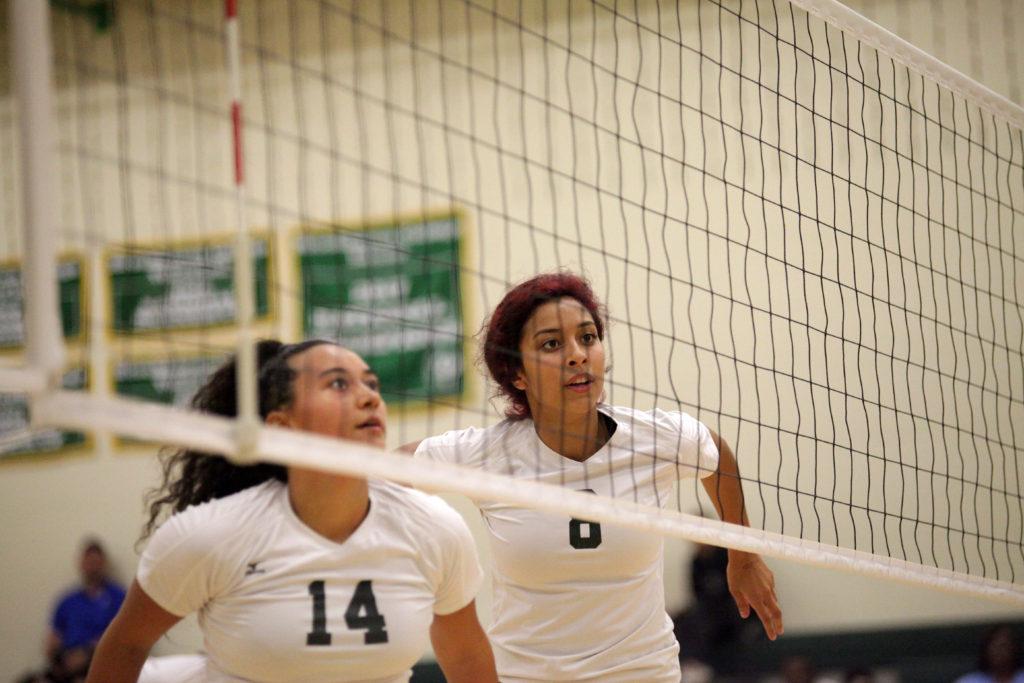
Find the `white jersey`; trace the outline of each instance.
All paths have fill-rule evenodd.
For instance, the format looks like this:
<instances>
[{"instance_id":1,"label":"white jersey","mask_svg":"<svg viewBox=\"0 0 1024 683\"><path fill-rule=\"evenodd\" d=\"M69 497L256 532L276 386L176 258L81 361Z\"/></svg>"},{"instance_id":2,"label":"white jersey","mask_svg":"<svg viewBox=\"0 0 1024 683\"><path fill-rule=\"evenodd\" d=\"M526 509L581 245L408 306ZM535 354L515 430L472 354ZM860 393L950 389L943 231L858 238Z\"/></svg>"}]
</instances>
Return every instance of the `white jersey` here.
<instances>
[{"instance_id":1,"label":"white jersey","mask_svg":"<svg viewBox=\"0 0 1024 683\"><path fill-rule=\"evenodd\" d=\"M189 655L172 655L152 657L147 659L138 678L137 683L205 683L207 679L206 673L207 663L206 657L201 654L193 654Z\"/></svg>"},{"instance_id":2,"label":"white jersey","mask_svg":"<svg viewBox=\"0 0 1024 683\"><path fill-rule=\"evenodd\" d=\"M662 537L608 524L591 523L506 504L485 502L478 504L489 533L494 559L494 621L489 630L500 678L503 682L526 681L679 682L678 646L664 604ZM506 421L487 429L469 428L426 439L419 445L415 456L478 467L485 470L662 507L672 506L678 478L708 475L717 469L718 452L705 425L685 414L658 410L644 411L601 405L598 409L617 424L606 446L581 463L564 457L549 449L537 436L532 420Z\"/></svg>"},{"instance_id":3,"label":"white jersey","mask_svg":"<svg viewBox=\"0 0 1024 683\"><path fill-rule=\"evenodd\" d=\"M142 557L136 580L159 606L178 616L198 611L207 657L205 680L217 683L243 681L277 682L408 681L410 668L427 649L433 615L456 612L473 600L483 578L470 532L457 512L439 498L390 483L369 482L370 511L355 532L342 543L335 543L310 530L292 511L286 485L274 480L175 514L156 531Z\"/></svg>"}]
</instances>

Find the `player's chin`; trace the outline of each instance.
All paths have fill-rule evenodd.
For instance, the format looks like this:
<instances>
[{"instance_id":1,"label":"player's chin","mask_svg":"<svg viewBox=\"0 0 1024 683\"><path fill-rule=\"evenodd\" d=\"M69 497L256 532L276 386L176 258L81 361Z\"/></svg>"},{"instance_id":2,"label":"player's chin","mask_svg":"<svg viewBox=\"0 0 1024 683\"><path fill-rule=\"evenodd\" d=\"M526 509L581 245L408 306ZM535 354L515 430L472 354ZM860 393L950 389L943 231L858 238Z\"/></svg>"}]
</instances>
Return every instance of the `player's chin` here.
<instances>
[{"instance_id":1,"label":"player's chin","mask_svg":"<svg viewBox=\"0 0 1024 683\"><path fill-rule=\"evenodd\" d=\"M383 449L386 445L386 429L382 426L375 426L365 427L357 427L346 437L352 440L362 442L370 446Z\"/></svg>"},{"instance_id":2,"label":"player's chin","mask_svg":"<svg viewBox=\"0 0 1024 683\"><path fill-rule=\"evenodd\" d=\"M595 409L599 402L600 394L597 392L588 392L584 393L574 392L565 392L557 402L552 401L552 406L559 412L567 415L565 416L583 414Z\"/></svg>"},{"instance_id":3,"label":"player's chin","mask_svg":"<svg viewBox=\"0 0 1024 683\"><path fill-rule=\"evenodd\" d=\"M603 385L595 382L586 385L586 391L574 390L568 387L564 388L561 398L563 402L570 404L578 405L581 403L597 404L603 392Z\"/></svg>"}]
</instances>

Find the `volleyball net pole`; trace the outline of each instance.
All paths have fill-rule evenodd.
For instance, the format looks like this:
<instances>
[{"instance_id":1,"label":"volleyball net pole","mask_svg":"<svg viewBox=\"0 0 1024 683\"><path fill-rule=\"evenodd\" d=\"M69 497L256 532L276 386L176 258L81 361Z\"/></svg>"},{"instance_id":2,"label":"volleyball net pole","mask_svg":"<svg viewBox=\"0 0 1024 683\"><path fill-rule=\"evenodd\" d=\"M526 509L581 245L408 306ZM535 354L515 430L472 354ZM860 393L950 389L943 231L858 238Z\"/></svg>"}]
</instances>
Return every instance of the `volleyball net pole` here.
<instances>
[{"instance_id":1,"label":"volleyball net pole","mask_svg":"<svg viewBox=\"0 0 1024 683\"><path fill-rule=\"evenodd\" d=\"M24 265L22 279L27 367L0 369L0 390L25 392L36 395L43 390L59 387L66 356L59 313L58 264L60 190L57 168L57 141L54 108L52 54L49 3L36 0L12 0L8 5L9 31L14 80L13 90L17 104L18 131L21 149L23 212Z\"/></svg>"},{"instance_id":2,"label":"volleyball net pole","mask_svg":"<svg viewBox=\"0 0 1024 683\"><path fill-rule=\"evenodd\" d=\"M234 456L238 462L252 461L254 453L254 430L259 426L258 411L258 386L255 341L253 326L255 289L253 279L252 254L252 242L246 216L246 195L244 163L241 69L241 57L237 0L224 0L225 55L229 86L232 151L234 179L236 226L234 267L233 271L237 327L236 350L237 403L237 425L236 430L239 448Z\"/></svg>"}]
</instances>

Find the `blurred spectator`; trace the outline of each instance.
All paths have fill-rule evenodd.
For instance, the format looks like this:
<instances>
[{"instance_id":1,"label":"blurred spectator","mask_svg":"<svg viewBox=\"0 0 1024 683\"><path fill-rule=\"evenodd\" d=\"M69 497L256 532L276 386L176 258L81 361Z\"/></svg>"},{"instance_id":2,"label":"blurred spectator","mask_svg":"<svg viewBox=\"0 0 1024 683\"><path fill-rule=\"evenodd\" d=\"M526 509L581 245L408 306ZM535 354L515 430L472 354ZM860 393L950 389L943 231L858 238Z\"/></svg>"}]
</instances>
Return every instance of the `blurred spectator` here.
<instances>
[{"instance_id":1,"label":"blurred spectator","mask_svg":"<svg viewBox=\"0 0 1024 683\"><path fill-rule=\"evenodd\" d=\"M874 683L875 679L871 671L862 667L856 667L847 671L845 678L845 683Z\"/></svg>"},{"instance_id":2,"label":"blurred spectator","mask_svg":"<svg viewBox=\"0 0 1024 683\"><path fill-rule=\"evenodd\" d=\"M1013 629L1007 625L997 625L988 631L983 638L980 646L977 670L960 677L955 683L1024 683L1024 669L1021 669L1021 650L1019 641Z\"/></svg>"},{"instance_id":3,"label":"blurred spectator","mask_svg":"<svg viewBox=\"0 0 1024 683\"><path fill-rule=\"evenodd\" d=\"M681 674L680 683L712 683L714 680L714 670L708 665L693 658L690 658L681 660Z\"/></svg>"},{"instance_id":4,"label":"blurred spectator","mask_svg":"<svg viewBox=\"0 0 1024 683\"><path fill-rule=\"evenodd\" d=\"M750 642L763 637L763 632L755 620L744 621L729 590L726 573L728 558L728 550L715 546L698 544L691 565L691 581L693 601L685 611L673 617L675 634L680 646L680 657L684 664L709 663L722 648L736 642Z\"/></svg>"},{"instance_id":5,"label":"blurred spectator","mask_svg":"<svg viewBox=\"0 0 1024 683\"><path fill-rule=\"evenodd\" d=\"M50 679L43 674L39 673L27 673L16 680L16 683L50 683Z\"/></svg>"},{"instance_id":6,"label":"blurred spectator","mask_svg":"<svg viewBox=\"0 0 1024 683\"><path fill-rule=\"evenodd\" d=\"M780 675L782 683L813 683L816 679L816 668L808 657L800 656L793 656L785 659L780 666Z\"/></svg>"},{"instance_id":7,"label":"blurred spectator","mask_svg":"<svg viewBox=\"0 0 1024 683\"><path fill-rule=\"evenodd\" d=\"M843 683L848 679L840 672L830 672L820 673L817 667L808 656L801 655L792 655L783 659L776 674L763 679L761 683Z\"/></svg>"},{"instance_id":8,"label":"blurred spectator","mask_svg":"<svg viewBox=\"0 0 1024 683\"><path fill-rule=\"evenodd\" d=\"M95 539L88 539L83 543L79 561L81 585L61 595L51 618L51 629L46 639L45 650L50 666L46 680L72 682L84 679L96 644L106 628L117 612L125 596L124 588L110 579L106 553L101 543Z\"/></svg>"}]
</instances>

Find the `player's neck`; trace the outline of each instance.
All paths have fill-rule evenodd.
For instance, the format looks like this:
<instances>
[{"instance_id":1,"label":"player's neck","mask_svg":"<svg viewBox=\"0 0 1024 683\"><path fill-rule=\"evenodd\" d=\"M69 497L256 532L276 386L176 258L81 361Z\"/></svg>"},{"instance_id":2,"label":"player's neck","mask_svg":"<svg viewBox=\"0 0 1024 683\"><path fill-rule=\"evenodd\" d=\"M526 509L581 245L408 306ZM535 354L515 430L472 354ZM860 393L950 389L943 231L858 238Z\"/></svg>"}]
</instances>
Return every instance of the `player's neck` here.
<instances>
[{"instance_id":1,"label":"player's neck","mask_svg":"<svg viewBox=\"0 0 1024 683\"><path fill-rule=\"evenodd\" d=\"M351 536L367 516L369 508L368 484L365 479L329 475L319 472L290 468L288 487L290 504L298 518L314 532L332 541L341 543Z\"/></svg>"},{"instance_id":2,"label":"player's neck","mask_svg":"<svg viewBox=\"0 0 1024 683\"><path fill-rule=\"evenodd\" d=\"M542 442L552 450L567 458L579 461L585 460L602 448L608 440L608 433L597 411L593 409L584 415L572 416L561 413L549 415L536 414L534 421L535 429Z\"/></svg>"}]
</instances>

